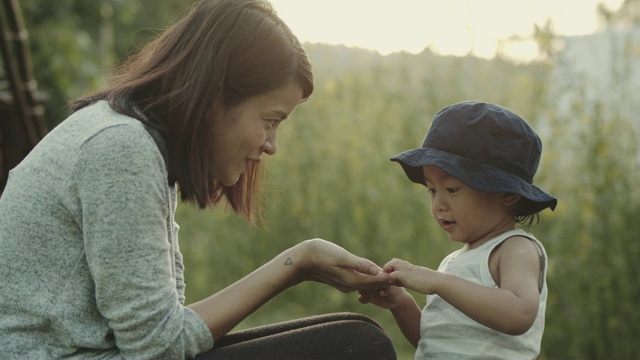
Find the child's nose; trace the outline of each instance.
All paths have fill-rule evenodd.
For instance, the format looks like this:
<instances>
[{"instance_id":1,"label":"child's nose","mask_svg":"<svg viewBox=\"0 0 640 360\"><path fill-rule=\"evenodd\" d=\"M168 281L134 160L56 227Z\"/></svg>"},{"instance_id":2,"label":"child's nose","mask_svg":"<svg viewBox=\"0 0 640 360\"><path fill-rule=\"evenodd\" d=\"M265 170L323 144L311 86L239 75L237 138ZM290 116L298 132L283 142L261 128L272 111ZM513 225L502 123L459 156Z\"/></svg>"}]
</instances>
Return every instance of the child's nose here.
<instances>
[{"instance_id":1,"label":"child's nose","mask_svg":"<svg viewBox=\"0 0 640 360\"><path fill-rule=\"evenodd\" d=\"M446 210L447 206L448 206L443 196L441 196L437 193L433 196L432 202L432 206L434 210L439 210L437 211Z\"/></svg>"}]
</instances>

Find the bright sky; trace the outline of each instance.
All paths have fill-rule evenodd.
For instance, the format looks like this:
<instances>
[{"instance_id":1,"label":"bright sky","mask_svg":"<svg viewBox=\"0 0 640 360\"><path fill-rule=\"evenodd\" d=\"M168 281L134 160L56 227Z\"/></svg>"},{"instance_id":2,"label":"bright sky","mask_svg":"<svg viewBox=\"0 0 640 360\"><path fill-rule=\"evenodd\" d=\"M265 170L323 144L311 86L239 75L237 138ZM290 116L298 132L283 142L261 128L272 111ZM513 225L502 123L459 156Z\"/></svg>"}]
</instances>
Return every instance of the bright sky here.
<instances>
[{"instance_id":1,"label":"bright sky","mask_svg":"<svg viewBox=\"0 0 640 360\"><path fill-rule=\"evenodd\" d=\"M592 33L602 28L597 18L596 7L600 3L613 10L617 10L624 0L270 0L280 16L289 26L302 42L315 42L338 44L376 50L383 54L404 50L413 53L418 53L427 47L442 55L464 55L471 52L477 56L488 58L494 57L499 43L515 35L529 38L533 33L534 24L544 25L548 18L552 20L554 31L559 35L582 35ZM526 60L535 57L538 51L534 42L514 47L502 48L516 59Z\"/></svg>"}]
</instances>

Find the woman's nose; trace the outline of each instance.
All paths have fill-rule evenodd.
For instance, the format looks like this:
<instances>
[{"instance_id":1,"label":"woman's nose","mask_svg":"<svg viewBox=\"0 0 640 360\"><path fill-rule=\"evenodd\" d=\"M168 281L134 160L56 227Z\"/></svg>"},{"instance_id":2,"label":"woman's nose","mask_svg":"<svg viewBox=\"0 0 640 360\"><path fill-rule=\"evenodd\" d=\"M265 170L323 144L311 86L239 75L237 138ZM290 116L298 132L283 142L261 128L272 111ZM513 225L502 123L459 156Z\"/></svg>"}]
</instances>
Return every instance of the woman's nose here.
<instances>
[{"instance_id":1,"label":"woman's nose","mask_svg":"<svg viewBox=\"0 0 640 360\"><path fill-rule=\"evenodd\" d=\"M262 151L267 154L270 155L274 155L277 151L277 137L275 133L275 131L273 134L269 135L265 141L262 146Z\"/></svg>"}]
</instances>

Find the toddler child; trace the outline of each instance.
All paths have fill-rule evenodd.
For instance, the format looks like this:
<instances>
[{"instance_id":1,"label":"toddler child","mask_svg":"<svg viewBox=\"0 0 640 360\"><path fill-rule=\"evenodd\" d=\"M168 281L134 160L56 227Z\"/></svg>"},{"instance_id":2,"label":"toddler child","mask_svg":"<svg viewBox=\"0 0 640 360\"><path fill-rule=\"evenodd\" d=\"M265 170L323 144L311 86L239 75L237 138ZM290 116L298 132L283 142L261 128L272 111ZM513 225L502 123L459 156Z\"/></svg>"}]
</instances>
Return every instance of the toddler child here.
<instances>
[{"instance_id":1,"label":"toddler child","mask_svg":"<svg viewBox=\"0 0 640 360\"><path fill-rule=\"evenodd\" d=\"M533 359L538 356L543 332L547 294L546 277L546 252L537 238L518 227L527 227L538 221L538 213L546 208L555 209L557 200L533 184L541 153L541 141L529 125L512 111L496 104L466 101L448 106L437 112L421 147L403 152L390 159L400 164L410 180L426 186L430 194L432 215L451 240L463 244L462 248L447 256L436 271L398 259L391 260L384 267L394 285L390 289L375 291L361 291L359 300L363 303L371 303L390 310L403 334L417 348L415 359ZM428 295L426 307L422 311L405 288Z\"/></svg>"}]
</instances>

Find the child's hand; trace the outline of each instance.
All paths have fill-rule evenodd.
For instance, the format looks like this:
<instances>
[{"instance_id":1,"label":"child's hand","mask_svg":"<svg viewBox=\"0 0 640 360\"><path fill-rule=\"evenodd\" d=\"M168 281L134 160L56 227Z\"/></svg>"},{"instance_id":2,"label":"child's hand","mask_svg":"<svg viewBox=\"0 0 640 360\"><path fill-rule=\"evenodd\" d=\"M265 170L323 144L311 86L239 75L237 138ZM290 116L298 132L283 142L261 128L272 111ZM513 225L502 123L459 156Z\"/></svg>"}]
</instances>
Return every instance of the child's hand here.
<instances>
[{"instance_id":1,"label":"child's hand","mask_svg":"<svg viewBox=\"0 0 640 360\"><path fill-rule=\"evenodd\" d=\"M428 268L414 265L404 260L394 258L383 267L383 272L388 273L389 275L389 279L393 285L403 287L414 290L421 293L429 295L434 294L435 281L439 278L439 273Z\"/></svg>"},{"instance_id":2,"label":"child's hand","mask_svg":"<svg viewBox=\"0 0 640 360\"><path fill-rule=\"evenodd\" d=\"M404 288L392 286L386 289L376 290L365 290L359 291L359 296L358 300L363 304L371 303L382 308L391 310L400 305L405 298L405 296L411 296Z\"/></svg>"}]
</instances>

